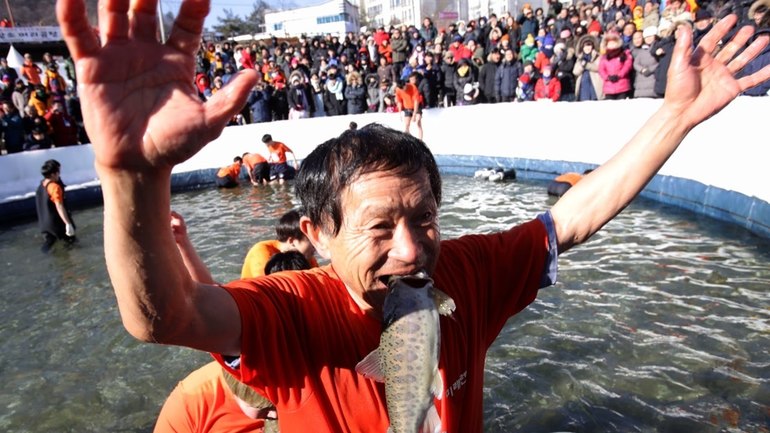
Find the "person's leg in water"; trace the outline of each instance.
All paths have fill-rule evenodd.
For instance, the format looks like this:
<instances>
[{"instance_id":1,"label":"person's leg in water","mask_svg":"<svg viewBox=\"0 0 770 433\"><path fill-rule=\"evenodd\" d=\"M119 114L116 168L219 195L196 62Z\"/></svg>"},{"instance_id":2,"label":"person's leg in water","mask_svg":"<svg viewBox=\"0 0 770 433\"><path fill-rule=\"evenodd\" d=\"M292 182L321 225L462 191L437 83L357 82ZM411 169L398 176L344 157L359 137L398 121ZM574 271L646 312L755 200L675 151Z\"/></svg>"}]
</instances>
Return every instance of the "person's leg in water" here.
<instances>
[{"instance_id":1,"label":"person's leg in water","mask_svg":"<svg viewBox=\"0 0 770 433\"><path fill-rule=\"evenodd\" d=\"M57 237L51 233L45 232L44 234L43 232L44 238L44 242L42 246L41 245L41 250L44 254L45 253L49 252L52 247L56 242L57 241Z\"/></svg>"}]
</instances>

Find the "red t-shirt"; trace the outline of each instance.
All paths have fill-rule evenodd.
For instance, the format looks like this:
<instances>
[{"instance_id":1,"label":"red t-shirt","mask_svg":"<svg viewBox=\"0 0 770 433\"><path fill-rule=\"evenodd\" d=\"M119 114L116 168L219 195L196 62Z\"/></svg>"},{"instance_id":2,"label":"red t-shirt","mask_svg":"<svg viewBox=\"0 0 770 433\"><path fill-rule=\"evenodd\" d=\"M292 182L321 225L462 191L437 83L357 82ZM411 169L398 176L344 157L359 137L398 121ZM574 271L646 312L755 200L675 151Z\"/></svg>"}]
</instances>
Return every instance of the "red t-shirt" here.
<instances>
[{"instance_id":1,"label":"red t-shirt","mask_svg":"<svg viewBox=\"0 0 770 433\"><path fill-rule=\"evenodd\" d=\"M238 304L242 320L242 340L241 367L234 374L276 404L281 432L341 432L354 433L385 432L389 424L383 385L356 374L355 365L378 346L382 327L380 320L365 314L352 299L330 265L306 271L285 272L254 280L239 280L225 286ZM509 317L523 309L534 300L546 270L549 236L545 224L539 220L534 220L502 233L486 235L473 235L442 242L438 264L434 275L435 285L454 299L458 307L451 318L441 317L441 349L439 366L445 385L445 397L436 403L442 422L442 429L448 433L482 431L484 367L487 349L496 338ZM222 363L222 356L213 355Z\"/></svg>"},{"instance_id":2,"label":"red t-shirt","mask_svg":"<svg viewBox=\"0 0 770 433\"><path fill-rule=\"evenodd\" d=\"M168 397L162 408L154 429L154 433L219 433L257 433L263 431L264 419L253 419L246 416L234 398L232 393L222 377L224 373L218 363L212 362L193 372L180 382Z\"/></svg>"}]
</instances>

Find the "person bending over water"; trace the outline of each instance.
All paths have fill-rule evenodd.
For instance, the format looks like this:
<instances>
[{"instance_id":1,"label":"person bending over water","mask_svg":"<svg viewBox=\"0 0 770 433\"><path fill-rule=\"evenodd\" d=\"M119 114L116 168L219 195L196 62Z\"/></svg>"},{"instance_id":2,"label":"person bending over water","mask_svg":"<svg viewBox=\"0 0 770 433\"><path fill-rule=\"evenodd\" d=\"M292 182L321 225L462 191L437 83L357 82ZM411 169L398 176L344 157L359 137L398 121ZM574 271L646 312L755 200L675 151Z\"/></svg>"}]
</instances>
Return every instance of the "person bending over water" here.
<instances>
[{"instance_id":1,"label":"person bending over water","mask_svg":"<svg viewBox=\"0 0 770 433\"><path fill-rule=\"evenodd\" d=\"M173 166L186 160L219 135L230 118L242 108L257 78L255 70L244 70L205 103L198 99L191 81L204 20L210 8L207 0L184 0L167 43L156 42L156 0L103 0L100 5L100 39L91 30L83 0L58 0L57 7L60 28L79 71L79 85L87 131L94 144L95 163L104 194L105 256L124 326L131 335L144 342L184 346L210 352L230 373L271 401L277 409L281 432L385 432L389 426L383 387L355 372L355 365L379 345L386 277L426 272L458 305L450 320L441 319L439 367L448 389L436 404L444 432L482 431L484 366L486 353L508 319L534 301L539 289L555 282L557 256L586 241L633 199L673 153L690 130L725 107L736 95L770 77L770 66L737 80L733 76L768 43L764 36L745 46L754 31L748 27L739 30L729 42L718 44L736 23L736 16L724 17L693 49L691 29L683 27L677 40L668 76L669 87L660 107L617 153L573 187L543 215L501 232L441 240L438 221L441 181L434 158L425 144L410 135L372 124L319 145L304 161L295 186L306 213L299 222L303 232L321 255L331 261L329 266L218 285L195 282L186 269L169 230L170 179Z\"/></svg>"}]
</instances>

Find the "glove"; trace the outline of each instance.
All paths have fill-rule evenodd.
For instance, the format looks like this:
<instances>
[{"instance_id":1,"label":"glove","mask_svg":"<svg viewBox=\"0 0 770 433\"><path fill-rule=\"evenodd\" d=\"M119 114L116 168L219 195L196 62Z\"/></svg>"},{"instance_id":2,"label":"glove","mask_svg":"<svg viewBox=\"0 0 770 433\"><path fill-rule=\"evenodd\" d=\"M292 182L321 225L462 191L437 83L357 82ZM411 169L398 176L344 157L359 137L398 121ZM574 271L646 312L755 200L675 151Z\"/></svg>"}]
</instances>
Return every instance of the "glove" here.
<instances>
[{"instance_id":1,"label":"glove","mask_svg":"<svg viewBox=\"0 0 770 433\"><path fill-rule=\"evenodd\" d=\"M614 83L619 81L619 77L616 75L610 75L608 78L609 81Z\"/></svg>"},{"instance_id":2,"label":"glove","mask_svg":"<svg viewBox=\"0 0 770 433\"><path fill-rule=\"evenodd\" d=\"M70 237L74 237L75 235L75 227L71 224L66 224L65 232L66 236Z\"/></svg>"}]
</instances>

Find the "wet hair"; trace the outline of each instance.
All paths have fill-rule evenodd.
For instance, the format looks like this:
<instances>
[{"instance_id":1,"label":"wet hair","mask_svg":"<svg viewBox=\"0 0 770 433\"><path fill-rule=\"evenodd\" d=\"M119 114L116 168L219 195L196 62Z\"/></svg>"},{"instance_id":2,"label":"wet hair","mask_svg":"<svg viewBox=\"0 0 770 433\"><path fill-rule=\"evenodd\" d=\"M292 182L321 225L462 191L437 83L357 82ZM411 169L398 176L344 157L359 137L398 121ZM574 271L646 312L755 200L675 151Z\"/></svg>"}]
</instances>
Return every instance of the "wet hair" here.
<instances>
[{"instance_id":1,"label":"wet hair","mask_svg":"<svg viewBox=\"0 0 770 433\"><path fill-rule=\"evenodd\" d=\"M277 237L280 242L286 242L289 238L304 239L305 237L304 233L301 231L299 222L301 214L298 210L291 210L282 215L275 227Z\"/></svg>"},{"instance_id":2,"label":"wet hair","mask_svg":"<svg viewBox=\"0 0 770 433\"><path fill-rule=\"evenodd\" d=\"M233 158L233 162L235 163L236 162L242 162L242 157L238 156L237 156Z\"/></svg>"},{"instance_id":3,"label":"wet hair","mask_svg":"<svg viewBox=\"0 0 770 433\"><path fill-rule=\"evenodd\" d=\"M441 180L436 162L428 147L420 140L409 134L389 128L379 124L373 123L356 130L347 130L340 135L318 146L306 157L301 166L295 183L296 193L308 217L312 223L323 228L333 235L338 234L343 220L341 201L342 192L362 175L380 171L384 172L388 171L401 175L411 175L425 170L428 176L431 192L438 207L441 201Z\"/></svg>"},{"instance_id":4,"label":"wet hair","mask_svg":"<svg viewBox=\"0 0 770 433\"><path fill-rule=\"evenodd\" d=\"M41 167L41 175L46 178L47 178L56 173L59 173L61 165L57 160L52 159L45 161Z\"/></svg>"},{"instance_id":5,"label":"wet hair","mask_svg":"<svg viewBox=\"0 0 770 433\"><path fill-rule=\"evenodd\" d=\"M273 255L267 262L264 269L265 275L269 275L273 273L284 271L310 269L311 265L305 256L301 252L294 250L282 252Z\"/></svg>"},{"instance_id":6,"label":"wet hair","mask_svg":"<svg viewBox=\"0 0 770 433\"><path fill-rule=\"evenodd\" d=\"M264 134L262 138L262 142L264 143L268 143L272 141L272 136L269 134Z\"/></svg>"}]
</instances>

